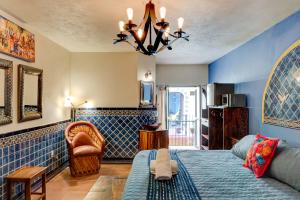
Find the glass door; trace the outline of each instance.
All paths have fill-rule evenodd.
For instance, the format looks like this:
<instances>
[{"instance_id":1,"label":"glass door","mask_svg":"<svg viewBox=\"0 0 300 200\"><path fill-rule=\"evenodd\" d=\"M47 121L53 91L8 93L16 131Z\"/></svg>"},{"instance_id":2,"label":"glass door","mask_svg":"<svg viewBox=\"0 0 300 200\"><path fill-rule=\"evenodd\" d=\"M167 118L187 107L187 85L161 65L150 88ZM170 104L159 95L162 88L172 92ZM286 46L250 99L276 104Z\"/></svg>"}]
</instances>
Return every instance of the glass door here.
<instances>
[{"instance_id":1,"label":"glass door","mask_svg":"<svg viewBox=\"0 0 300 200\"><path fill-rule=\"evenodd\" d=\"M170 147L175 148L192 148L199 147L200 136L199 135L199 115L200 111L199 100L199 87L168 87L167 119L167 123L169 132L169 143Z\"/></svg>"}]
</instances>

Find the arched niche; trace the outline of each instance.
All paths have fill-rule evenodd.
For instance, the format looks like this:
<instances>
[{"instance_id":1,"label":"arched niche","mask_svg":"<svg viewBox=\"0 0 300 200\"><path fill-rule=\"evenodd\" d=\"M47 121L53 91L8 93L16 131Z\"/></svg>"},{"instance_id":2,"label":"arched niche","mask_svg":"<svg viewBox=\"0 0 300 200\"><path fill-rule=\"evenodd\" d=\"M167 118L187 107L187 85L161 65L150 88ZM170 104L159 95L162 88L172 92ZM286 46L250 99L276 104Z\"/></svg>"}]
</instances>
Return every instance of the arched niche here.
<instances>
[{"instance_id":1,"label":"arched niche","mask_svg":"<svg viewBox=\"0 0 300 200\"><path fill-rule=\"evenodd\" d=\"M298 40L285 51L279 58L276 62L269 76L264 92L262 102L262 121L263 123L276 125L291 128L300 129L300 40Z\"/></svg>"}]
</instances>

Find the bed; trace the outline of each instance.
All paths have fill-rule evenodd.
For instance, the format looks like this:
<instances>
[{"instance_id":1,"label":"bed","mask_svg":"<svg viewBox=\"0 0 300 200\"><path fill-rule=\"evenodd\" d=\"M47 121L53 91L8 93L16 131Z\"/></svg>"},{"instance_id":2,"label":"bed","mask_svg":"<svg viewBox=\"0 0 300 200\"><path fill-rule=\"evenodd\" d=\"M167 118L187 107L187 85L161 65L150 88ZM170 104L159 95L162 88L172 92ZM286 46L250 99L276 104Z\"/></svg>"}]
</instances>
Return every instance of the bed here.
<instances>
[{"instance_id":1,"label":"bed","mask_svg":"<svg viewBox=\"0 0 300 200\"><path fill-rule=\"evenodd\" d=\"M236 199L247 200L252 199L275 200L273 199L287 200L300 199L300 192L299 192L291 187L272 178L263 178L257 179L250 170L242 167L243 160L232 154L230 150L220 151L192 151L187 150L185 151L176 151L178 157L188 172L202 200L229 199ZM149 171L149 155L151 151L148 150L139 152L134 159L132 169L125 186L122 198L124 200L146 200L147 198L148 188L150 176Z\"/></svg>"}]
</instances>

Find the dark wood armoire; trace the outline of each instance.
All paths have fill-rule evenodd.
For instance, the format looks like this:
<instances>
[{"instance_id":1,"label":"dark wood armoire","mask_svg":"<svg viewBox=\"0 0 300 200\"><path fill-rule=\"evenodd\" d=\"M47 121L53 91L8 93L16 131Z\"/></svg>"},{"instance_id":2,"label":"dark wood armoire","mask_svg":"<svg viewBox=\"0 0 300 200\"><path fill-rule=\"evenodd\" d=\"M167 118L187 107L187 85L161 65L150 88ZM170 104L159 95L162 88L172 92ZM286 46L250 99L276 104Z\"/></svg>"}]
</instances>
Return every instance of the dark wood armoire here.
<instances>
[{"instance_id":1,"label":"dark wood armoire","mask_svg":"<svg viewBox=\"0 0 300 200\"><path fill-rule=\"evenodd\" d=\"M205 150L222 149L231 149L234 144L240 140L240 139L248 134L248 123L249 119L248 108L240 107L236 108L236 107L221 107L217 108L208 108L208 119L203 121L202 118L201 139L201 149Z\"/></svg>"}]
</instances>

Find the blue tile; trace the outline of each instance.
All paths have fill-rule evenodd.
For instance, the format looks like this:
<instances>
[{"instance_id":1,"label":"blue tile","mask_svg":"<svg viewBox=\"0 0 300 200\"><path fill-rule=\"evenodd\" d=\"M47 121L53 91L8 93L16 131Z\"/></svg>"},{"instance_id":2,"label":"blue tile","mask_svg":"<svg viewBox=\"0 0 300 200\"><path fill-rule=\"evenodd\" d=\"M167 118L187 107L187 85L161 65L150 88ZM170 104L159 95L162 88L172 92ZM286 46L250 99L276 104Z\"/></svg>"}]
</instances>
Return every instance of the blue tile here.
<instances>
[{"instance_id":1,"label":"blue tile","mask_svg":"<svg viewBox=\"0 0 300 200\"><path fill-rule=\"evenodd\" d=\"M19 151L20 149L20 144L16 144L15 147L15 152Z\"/></svg>"},{"instance_id":2,"label":"blue tile","mask_svg":"<svg viewBox=\"0 0 300 200\"><path fill-rule=\"evenodd\" d=\"M26 162L25 158L22 158L21 161L21 166L24 166Z\"/></svg>"},{"instance_id":3,"label":"blue tile","mask_svg":"<svg viewBox=\"0 0 300 200\"><path fill-rule=\"evenodd\" d=\"M15 160L15 155L14 154L10 154L9 157L9 162L11 162Z\"/></svg>"},{"instance_id":4,"label":"blue tile","mask_svg":"<svg viewBox=\"0 0 300 200\"><path fill-rule=\"evenodd\" d=\"M9 171L11 172L15 170L15 163L14 162L10 162L9 165Z\"/></svg>"},{"instance_id":5,"label":"blue tile","mask_svg":"<svg viewBox=\"0 0 300 200\"><path fill-rule=\"evenodd\" d=\"M4 156L3 159L3 165L7 164L9 161L9 157L8 156Z\"/></svg>"},{"instance_id":6,"label":"blue tile","mask_svg":"<svg viewBox=\"0 0 300 200\"><path fill-rule=\"evenodd\" d=\"M7 174L8 172L8 164L7 164L3 166L3 175Z\"/></svg>"},{"instance_id":7,"label":"blue tile","mask_svg":"<svg viewBox=\"0 0 300 200\"><path fill-rule=\"evenodd\" d=\"M21 155L20 151L18 151L17 153L16 151L15 158L17 160L19 160Z\"/></svg>"},{"instance_id":8,"label":"blue tile","mask_svg":"<svg viewBox=\"0 0 300 200\"><path fill-rule=\"evenodd\" d=\"M21 164L20 160L16 160L15 165L16 168L18 168L22 165Z\"/></svg>"},{"instance_id":9,"label":"blue tile","mask_svg":"<svg viewBox=\"0 0 300 200\"><path fill-rule=\"evenodd\" d=\"M7 145L5 148L4 146L3 155L4 156L8 156L9 154L9 147Z\"/></svg>"}]
</instances>

